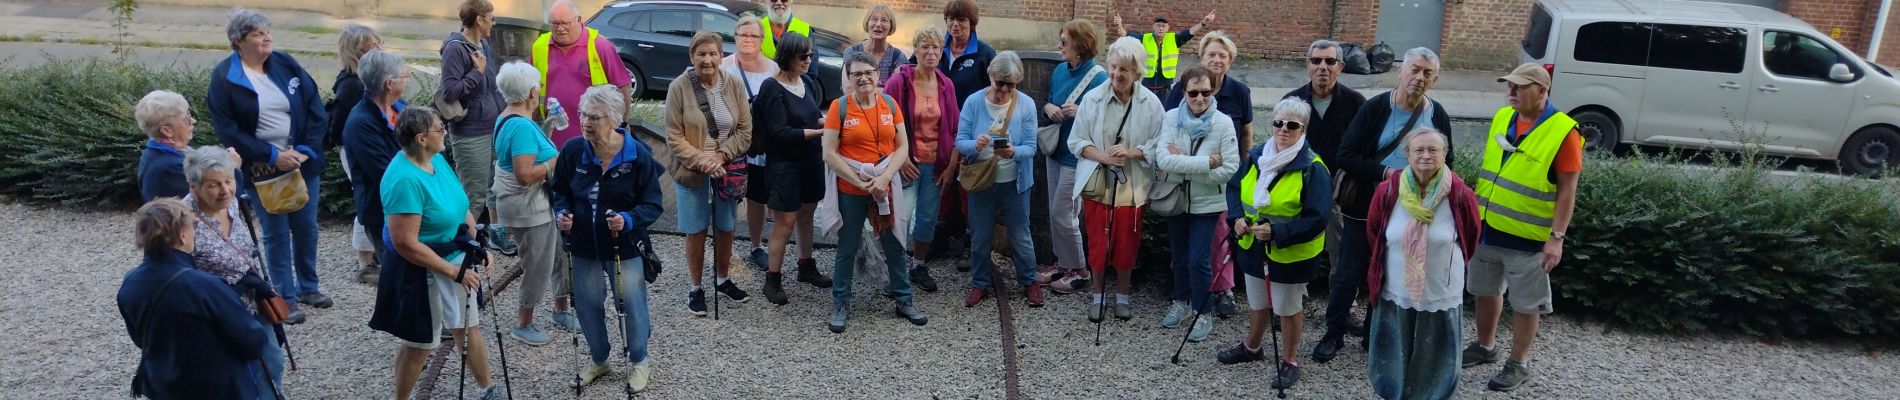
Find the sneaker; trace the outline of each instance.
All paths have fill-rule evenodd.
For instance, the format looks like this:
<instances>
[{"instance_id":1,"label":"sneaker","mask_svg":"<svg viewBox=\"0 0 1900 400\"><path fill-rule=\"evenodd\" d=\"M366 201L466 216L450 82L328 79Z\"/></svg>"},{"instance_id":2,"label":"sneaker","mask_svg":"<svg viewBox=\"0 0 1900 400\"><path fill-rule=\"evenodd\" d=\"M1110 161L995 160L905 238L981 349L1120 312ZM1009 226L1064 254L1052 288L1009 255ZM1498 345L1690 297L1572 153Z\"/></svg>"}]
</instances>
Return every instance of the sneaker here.
<instances>
[{"instance_id":1,"label":"sneaker","mask_svg":"<svg viewBox=\"0 0 1900 400\"><path fill-rule=\"evenodd\" d=\"M1194 322L1188 336L1189 341L1198 343L1205 340L1208 336L1211 330L1212 319L1203 315L1194 318Z\"/></svg>"},{"instance_id":2,"label":"sneaker","mask_svg":"<svg viewBox=\"0 0 1900 400\"><path fill-rule=\"evenodd\" d=\"M320 292L308 292L300 295L298 302L320 309L326 309L331 308L334 304L332 299Z\"/></svg>"},{"instance_id":3,"label":"sneaker","mask_svg":"<svg viewBox=\"0 0 1900 400\"><path fill-rule=\"evenodd\" d=\"M575 377L573 382L570 382L570 387L577 388L590 384L599 378L611 373L611 367L607 364L595 364L587 367Z\"/></svg>"},{"instance_id":4,"label":"sneaker","mask_svg":"<svg viewBox=\"0 0 1900 400\"><path fill-rule=\"evenodd\" d=\"M439 330L439 338L443 341L450 341L453 337L453 331L447 328L443 328Z\"/></svg>"},{"instance_id":5,"label":"sneaker","mask_svg":"<svg viewBox=\"0 0 1900 400\"><path fill-rule=\"evenodd\" d=\"M630 372L627 381L627 386L635 393L643 392L649 387L651 376L651 367L644 364L638 364L633 367Z\"/></svg>"},{"instance_id":6,"label":"sneaker","mask_svg":"<svg viewBox=\"0 0 1900 400\"><path fill-rule=\"evenodd\" d=\"M1067 273L1055 278L1053 282L1047 285L1051 291L1060 294L1072 294L1083 290L1090 285L1089 272L1085 270L1076 270Z\"/></svg>"},{"instance_id":7,"label":"sneaker","mask_svg":"<svg viewBox=\"0 0 1900 400\"><path fill-rule=\"evenodd\" d=\"M919 308L912 303L906 302L897 303L895 311L897 315L908 320L912 324L918 326L925 326L928 322L928 316Z\"/></svg>"},{"instance_id":8,"label":"sneaker","mask_svg":"<svg viewBox=\"0 0 1900 400\"><path fill-rule=\"evenodd\" d=\"M1215 306L1216 316L1223 319L1229 318L1239 314L1239 311L1237 306L1235 296L1230 292L1224 291L1215 296L1216 301Z\"/></svg>"},{"instance_id":9,"label":"sneaker","mask_svg":"<svg viewBox=\"0 0 1900 400\"><path fill-rule=\"evenodd\" d=\"M801 259L798 261L797 274L798 281L810 284L818 288L832 288L832 280L820 273L817 269L815 259Z\"/></svg>"},{"instance_id":10,"label":"sneaker","mask_svg":"<svg viewBox=\"0 0 1900 400\"><path fill-rule=\"evenodd\" d=\"M1179 301L1172 301L1170 306L1166 312L1160 325L1165 328L1176 328L1191 313L1187 302Z\"/></svg>"},{"instance_id":11,"label":"sneaker","mask_svg":"<svg viewBox=\"0 0 1900 400\"><path fill-rule=\"evenodd\" d=\"M1092 323L1099 323L1103 322L1103 308L1106 306L1101 302L1092 302L1088 303L1087 312L1088 321Z\"/></svg>"},{"instance_id":12,"label":"sneaker","mask_svg":"<svg viewBox=\"0 0 1900 400\"><path fill-rule=\"evenodd\" d=\"M1297 364L1282 362L1277 375L1271 387L1274 389L1290 389L1297 383L1300 378L1302 368Z\"/></svg>"},{"instance_id":13,"label":"sneaker","mask_svg":"<svg viewBox=\"0 0 1900 400\"><path fill-rule=\"evenodd\" d=\"M750 299L750 294L740 289L732 280L727 280L725 283L716 285L715 291L734 301L744 303Z\"/></svg>"},{"instance_id":14,"label":"sneaker","mask_svg":"<svg viewBox=\"0 0 1900 400\"><path fill-rule=\"evenodd\" d=\"M357 282L365 284L378 285L380 276L380 265L372 263L371 264L363 265L359 270L356 276Z\"/></svg>"},{"instance_id":15,"label":"sneaker","mask_svg":"<svg viewBox=\"0 0 1900 400\"><path fill-rule=\"evenodd\" d=\"M694 289L689 292L689 298L687 306L689 313L702 317L706 315L707 306L706 305L705 293L703 289Z\"/></svg>"},{"instance_id":16,"label":"sneaker","mask_svg":"<svg viewBox=\"0 0 1900 400\"><path fill-rule=\"evenodd\" d=\"M477 399L488 400L502 400L505 396L502 385L498 384L495 384L488 387L480 389L478 392Z\"/></svg>"},{"instance_id":17,"label":"sneaker","mask_svg":"<svg viewBox=\"0 0 1900 400\"><path fill-rule=\"evenodd\" d=\"M1479 365L1484 364L1494 363L1500 360L1500 350L1493 348L1487 349L1474 341L1467 346L1462 352L1461 357L1463 368L1468 368Z\"/></svg>"},{"instance_id":18,"label":"sneaker","mask_svg":"<svg viewBox=\"0 0 1900 400\"><path fill-rule=\"evenodd\" d=\"M541 346L550 343L552 339L545 333L536 326L531 323L528 327L516 327L511 329L510 336L523 343L533 346Z\"/></svg>"},{"instance_id":19,"label":"sneaker","mask_svg":"<svg viewBox=\"0 0 1900 400\"><path fill-rule=\"evenodd\" d=\"M789 303L788 299L782 288L782 273L772 272L767 272L765 281L762 287L762 291L768 302L778 305L784 305Z\"/></svg>"},{"instance_id":20,"label":"sneaker","mask_svg":"<svg viewBox=\"0 0 1900 400\"><path fill-rule=\"evenodd\" d=\"M1225 365L1229 365L1248 362L1254 362L1263 361L1265 357L1262 350L1256 350L1248 349L1246 345L1242 343L1231 349L1218 353L1216 358L1218 362Z\"/></svg>"},{"instance_id":21,"label":"sneaker","mask_svg":"<svg viewBox=\"0 0 1900 400\"><path fill-rule=\"evenodd\" d=\"M1132 314L1131 305L1128 303L1117 302L1114 306L1114 316L1119 320L1124 321L1128 321L1132 319Z\"/></svg>"},{"instance_id":22,"label":"sneaker","mask_svg":"<svg viewBox=\"0 0 1900 400\"><path fill-rule=\"evenodd\" d=\"M520 247L513 241L509 235L509 230L499 225L489 225L490 235L491 247L505 256L513 257L517 255Z\"/></svg>"},{"instance_id":23,"label":"sneaker","mask_svg":"<svg viewBox=\"0 0 1900 400\"><path fill-rule=\"evenodd\" d=\"M928 293L935 293L938 289L937 281L929 274L928 268L919 262L913 261L909 274L911 282L915 284L918 288Z\"/></svg>"},{"instance_id":24,"label":"sneaker","mask_svg":"<svg viewBox=\"0 0 1900 400\"><path fill-rule=\"evenodd\" d=\"M1045 294L1041 284L1032 284L1025 289L1026 295L1026 306L1033 308L1039 308L1045 305Z\"/></svg>"},{"instance_id":25,"label":"sneaker","mask_svg":"<svg viewBox=\"0 0 1900 400\"><path fill-rule=\"evenodd\" d=\"M292 325L298 325L304 323L306 320L306 314L298 304L293 302L294 303L287 303L288 313L286 317L285 324Z\"/></svg>"},{"instance_id":26,"label":"sneaker","mask_svg":"<svg viewBox=\"0 0 1900 400\"><path fill-rule=\"evenodd\" d=\"M571 310L567 312L559 312L553 313L550 317L551 321L558 326L570 332L577 333L581 333L582 329L575 315Z\"/></svg>"},{"instance_id":27,"label":"sneaker","mask_svg":"<svg viewBox=\"0 0 1900 400\"><path fill-rule=\"evenodd\" d=\"M840 302L841 303L835 303L827 323L828 329L833 333L841 333L845 331L848 318L849 309L848 304Z\"/></svg>"},{"instance_id":28,"label":"sneaker","mask_svg":"<svg viewBox=\"0 0 1900 400\"><path fill-rule=\"evenodd\" d=\"M1488 382L1487 388L1493 391L1508 392L1516 389L1533 378L1533 375L1528 367L1515 361L1508 361L1507 359L1502 370Z\"/></svg>"},{"instance_id":29,"label":"sneaker","mask_svg":"<svg viewBox=\"0 0 1900 400\"><path fill-rule=\"evenodd\" d=\"M768 254L764 246L753 247L746 261L754 270L763 272L769 270L768 258Z\"/></svg>"},{"instance_id":30,"label":"sneaker","mask_svg":"<svg viewBox=\"0 0 1900 400\"><path fill-rule=\"evenodd\" d=\"M1036 278L1036 282L1040 284L1049 284L1057 277L1063 274L1064 271L1052 265L1045 265L1038 268L1035 276Z\"/></svg>"},{"instance_id":31,"label":"sneaker","mask_svg":"<svg viewBox=\"0 0 1900 400\"><path fill-rule=\"evenodd\" d=\"M986 290L982 288L972 288L967 291L966 298L963 303L964 307L971 308L981 303L986 294Z\"/></svg>"},{"instance_id":32,"label":"sneaker","mask_svg":"<svg viewBox=\"0 0 1900 400\"><path fill-rule=\"evenodd\" d=\"M1321 363L1326 363L1331 361L1337 356L1339 351L1345 346L1343 341L1345 334L1341 332L1329 330L1315 346L1311 355L1312 359L1316 362Z\"/></svg>"}]
</instances>

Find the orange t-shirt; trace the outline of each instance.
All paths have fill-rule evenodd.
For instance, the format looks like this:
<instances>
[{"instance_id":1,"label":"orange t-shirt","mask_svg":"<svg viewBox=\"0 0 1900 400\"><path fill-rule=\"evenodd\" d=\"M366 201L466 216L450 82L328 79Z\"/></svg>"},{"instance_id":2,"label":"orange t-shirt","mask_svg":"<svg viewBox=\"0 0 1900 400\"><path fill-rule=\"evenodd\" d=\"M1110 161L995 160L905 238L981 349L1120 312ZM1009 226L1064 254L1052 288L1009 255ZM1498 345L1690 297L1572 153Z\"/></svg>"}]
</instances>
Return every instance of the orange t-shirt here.
<instances>
[{"instance_id":1,"label":"orange t-shirt","mask_svg":"<svg viewBox=\"0 0 1900 400\"><path fill-rule=\"evenodd\" d=\"M1551 182L1556 182L1556 175L1562 173L1579 173L1582 169L1582 162L1584 155L1584 148L1582 138L1579 130L1573 128L1567 135L1554 160L1549 176ZM1531 131L1535 128L1534 121L1527 121L1520 118L1515 121L1515 130L1520 136ZM1515 139L1515 137L1510 137L1506 139Z\"/></svg>"},{"instance_id":2,"label":"orange t-shirt","mask_svg":"<svg viewBox=\"0 0 1900 400\"><path fill-rule=\"evenodd\" d=\"M912 112L918 124L908 126L913 150L913 162L924 163L935 163L939 149L940 125L940 120L943 116L942 108L939 102L940 93L936 93L937 87L925 88L913 88L915 95Z\"/></svg>"},{"instance_id":3,"label":"orange t-shirt","mask_svg":"<svg viewBox=\"0 0 1900 400\"><path fill-rule=\"evenodd\" d=\"M845 158L858 162L876 164L897 150L898 142L897 125L904 123L903 116L894 109L894 104L887 105L883 99L877 99L871 109L859 108L855 101L850 101L851 95L833 102L826 115L824 129L840 131L838 153ZM839 192L856 195L870 194L839 178L838 185ZM844 107L844 118L832 118L839 115L839 107Z\"/></svg>"}]
</instances>

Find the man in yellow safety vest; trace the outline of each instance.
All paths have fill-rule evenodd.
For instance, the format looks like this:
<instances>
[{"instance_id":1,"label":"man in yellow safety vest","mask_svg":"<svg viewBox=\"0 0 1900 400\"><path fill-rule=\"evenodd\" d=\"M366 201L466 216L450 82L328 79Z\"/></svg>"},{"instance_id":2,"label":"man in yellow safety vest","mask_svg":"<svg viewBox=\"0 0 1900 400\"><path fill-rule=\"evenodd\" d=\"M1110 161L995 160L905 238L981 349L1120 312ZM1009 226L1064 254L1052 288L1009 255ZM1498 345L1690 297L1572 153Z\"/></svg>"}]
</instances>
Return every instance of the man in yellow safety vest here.
<instances>
[{"instance_id":1,"label":"man in yellow safety vest","mask_svg":"<svg viewBox=\"0 0 1900 400\"><path fill-rule=\"evenodd\" d=\"M557 129L551 137L556 146L561 146L568 140L580 136L582 132L579 114L580 96L591 86L610 84L618 88L631 101L634 79L644 77L634 77L623 63L614 45L595 30L584 26L578 8L569 0L558 0L550 6L547 16L551 32L540 35L531 46L531 63L542 76L542 88L546 97L559 102L569 123L566 129Z\"/></svg>"},{"instance_id":2,"label":"man in yellow safety vest","mask_svg":"<svg viewBox=\"0 0 1900 400\"><path fill-rule=\"evenodd\" d=\"M1147 72L1141 83L1152 91L1157 91L1163 94L1168 90L1177 74L1178 48L1185 45L1198 35L1205 31L1215 20L1215 14L1210 12L1194 25L1180 31L1172 31L1171 26L1165 17L1155 17L1153 31L1145 33L1130 32L1125 29L1119 14L1113 17L1111 27L1114 36L1127 36L1141 39L1146 53Z\"/></svg>"},{"instance_id":3,"label":"man in yellow safety vest","mask_svg":"<svg viewBox=\"0 0 1900 400\"><path fill-rule=\"evenodd\" d=\"M767 35L761 40L761 54L768 59L774 59L776 54L776 46L777 40L787 33L796 33L810 38L811 32L811 26L803 20L794 17L790 8L793 0L769 0L769 16L761 22Z\"/></svg>"}]
</instances>

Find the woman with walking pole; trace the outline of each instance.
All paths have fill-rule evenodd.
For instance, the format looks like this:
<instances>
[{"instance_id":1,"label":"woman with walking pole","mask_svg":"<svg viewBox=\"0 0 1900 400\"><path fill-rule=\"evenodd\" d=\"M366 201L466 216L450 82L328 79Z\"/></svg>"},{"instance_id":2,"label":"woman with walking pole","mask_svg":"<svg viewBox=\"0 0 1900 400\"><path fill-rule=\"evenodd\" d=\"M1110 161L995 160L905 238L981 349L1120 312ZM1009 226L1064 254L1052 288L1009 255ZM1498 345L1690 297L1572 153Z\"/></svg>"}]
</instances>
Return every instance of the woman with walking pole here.
<instances>
[{"instance_id":1,"label":"woman with walking pole","mask_svg":"<svg viewBox=\"0 0 1900 400\"><path fill-rule=\"evenodd\" d=\"M269 333L250 313L226 281L195 268L191 253L197 242L191 207L176 198L159 198L141 207L134 215L134 244L144 253L141 263L126 274L114 298L132 343L141 350L137 371L131 383L132 395L158 399L186 398L255 399L279 397L274 387L260 390L270 380L258 378Z\"/></svg>"},{"instance_id":2,"label":"woman with walking pole","mask_svg":"<svg viewBox=\"0 0 1900 400\"><path fill-rule=\"evenodd\" d=\"M626 109L624 99L615 87L602 85L588 88L578 104L584 135L563 145L550 183L557 228L565 234L573 263L575 305L592 363L583 369L574 380L575 387L583 387L612 372L608 362L611 345L605 321L608 282L613 282L613 298L622 315L621 332L632 367L625 384L630 392L645 391L651 377L647 347L651 333L646 282L642 279L644 262L636 246L649 241L648 230L662 212L662 196L659 184L664 169L645 145L620 126Z\"/></svg>"},{"instance_id":3,"label":"woman with walking pole","mask_svg":"<svg viewBox=\"0 0 1900 400\"><path fill-rule=\"evenodd\" d=\"M1133 318L1129 303L1131 276L1139 246L1141 221L1154 175L1150 154L1164 117L1161 102L1151 91L1140 90L1139 82L1145 71L1146 56L1139 40L1122 37L1109 46L1106 65L1110 78L1109 83L1091 90L1082 98L1067 145L1070 151L1080 157L1075 168L1077 183L1067 195L1067 202L1080 197L1088 265L1092 276L1105 278L1091 280L1096 294L1090 299L1090 321L1101 321L1106 288L1105 269L1114 268L1116 273L1115 317L1125 321ZM1178 302L1161 324L1166 328L1177 327L1187 312L1187 303ZM1206 327L1196 327L1205 336Z\"/></svg>"},{"instance_id":4,"label":"woman with walking pole","mask_svg":"<svg viewBox=\"0 0 1900 400\"><path fill-rule=\"evenodd\" d=\"M236 161L226 149L205 146L188 151L184 165L184 173L190 191L182 201L192 206L193 225L197 240L191 255L197 268L222 280L239 294L239 298L261 325L274 328L272 334L266 336L267 343L262 357L265 368L260 377L269 381L260 383L281 387L287 349L282 343L284 333L281 324L266 317L267 307L274 303L269 300L277 296L259 262L254 232L237 226L241 219L248 226L250 221L238 204L235 176ZM267 393L270 388L260 385L259 393Z\"/></svg>"}]
</instances>

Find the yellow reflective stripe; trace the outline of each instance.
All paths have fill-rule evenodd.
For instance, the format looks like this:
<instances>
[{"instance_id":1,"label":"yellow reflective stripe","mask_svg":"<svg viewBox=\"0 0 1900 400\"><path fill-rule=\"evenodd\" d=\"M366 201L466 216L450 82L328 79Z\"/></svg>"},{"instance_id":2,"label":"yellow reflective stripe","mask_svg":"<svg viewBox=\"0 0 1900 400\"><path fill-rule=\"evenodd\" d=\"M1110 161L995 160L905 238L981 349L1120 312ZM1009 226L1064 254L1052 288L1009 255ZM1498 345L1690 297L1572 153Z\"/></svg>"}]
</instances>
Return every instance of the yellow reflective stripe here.
<instances>
[{"instance_id":1,"label":"yellow reflective stripe","mask_svg":"<svg viewBox=\"0 0 1900 400\"><path fill-rule=\"evenodd\" d=\"M1557 196L1554 190L1550 191L1542 191L1514 181L1502 177L1498 174L1490 170L1483 170L1480 174L1480 178L1489 180L1497 186L1514 193L1518 195L1541 201L1552 202L1557 201Z\"/></svg>"}]
</instances>

